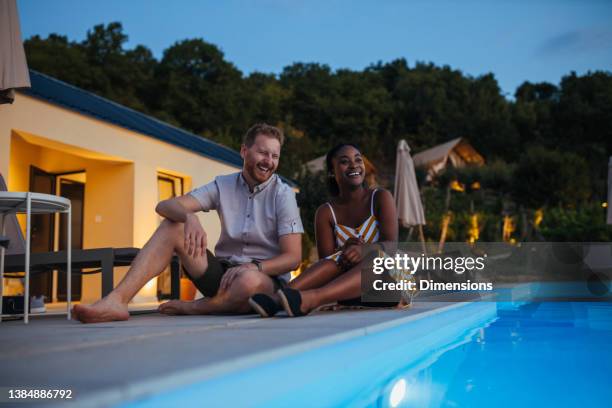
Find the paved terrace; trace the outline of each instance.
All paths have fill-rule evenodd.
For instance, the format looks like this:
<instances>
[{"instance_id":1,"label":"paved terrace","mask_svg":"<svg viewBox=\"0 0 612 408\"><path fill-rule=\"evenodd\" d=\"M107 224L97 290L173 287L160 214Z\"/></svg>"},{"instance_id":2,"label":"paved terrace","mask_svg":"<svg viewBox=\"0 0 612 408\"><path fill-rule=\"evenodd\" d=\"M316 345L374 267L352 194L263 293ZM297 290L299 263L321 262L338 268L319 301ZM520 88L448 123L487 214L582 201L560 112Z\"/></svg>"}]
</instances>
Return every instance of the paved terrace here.
<instances>
[{"instance_id":1,"label":"paved terrace","mask_svg":"<svg viewBox=\"0 0 612 408\"><path fill-rule=\"evenodd\" d=\"M449 307L449 302L428 302L422 301L405 310L392 309L321 311L302 318L279 317L264 319L255 315L239 316L167 316L154 313L133 315L129 321L86 325L58 316L34 316L27 326L21 320L0 322L0 387L73 389L75 401L91 402L93 396L107 400L110 395L115 401L146 392L153 380L157 390L168 387L185 373L197 371L207 377L249 366L268 359L308 349L324 341L337 341L345 337L367 334L367 327L387 322L392 326L409 317L442 307Z\"/></svg>"}]
</instances>

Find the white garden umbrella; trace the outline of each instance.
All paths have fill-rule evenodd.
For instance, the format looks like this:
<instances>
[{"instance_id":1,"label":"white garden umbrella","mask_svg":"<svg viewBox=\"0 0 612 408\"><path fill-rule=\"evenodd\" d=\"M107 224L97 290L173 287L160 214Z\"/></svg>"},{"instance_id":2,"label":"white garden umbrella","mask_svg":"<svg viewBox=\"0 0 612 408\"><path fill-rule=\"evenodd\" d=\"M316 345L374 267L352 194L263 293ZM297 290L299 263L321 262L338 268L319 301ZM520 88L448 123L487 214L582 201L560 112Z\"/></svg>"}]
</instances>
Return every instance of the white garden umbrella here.
<instances>
[{"instance_id":1,"label":"white garden umbrella","mask_svg":"<svg viewBox=\"0 0 612 408\"><path fill-rule=\"evenodd\" d=\"M426 223L424 213L412 158L410 154L410 148L405 140L400 140L397 150L394 195L400 224L407 228L417 226L419 227L420 237L421 241L424 242L422 227Z\"/></svg>"},{"instance_id":2,"label":"white garden umbrella","mask_svg":"<svg viewBox=\"0 0 612 408\"><path fill-rule=\"evenodd\" d=\"M607 224L612 224L612 157L609 158L608 177L608 187L607 208Z\"/></svg>"},{"instance_id":3,"label":"white garden umbrella","mask_svg":"<svg viewBox=\"0 0 612 408\"><path fill-rule=\"evenodd\" d=\"M12 103L14 98L14 93L13 89L18 88L30 87L30 79L23 45L21 37L19 20L17 10L16 0L0 0L0 103Z\"/></svg>"}]
</instances>

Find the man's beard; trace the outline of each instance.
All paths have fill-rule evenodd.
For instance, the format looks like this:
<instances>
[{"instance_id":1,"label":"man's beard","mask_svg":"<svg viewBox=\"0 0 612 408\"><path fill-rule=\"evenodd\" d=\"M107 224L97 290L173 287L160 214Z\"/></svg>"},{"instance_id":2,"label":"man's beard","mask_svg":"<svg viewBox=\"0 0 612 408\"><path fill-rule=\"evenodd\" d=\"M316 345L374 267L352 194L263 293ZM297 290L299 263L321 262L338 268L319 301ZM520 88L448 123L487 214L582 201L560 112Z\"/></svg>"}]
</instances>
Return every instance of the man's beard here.
<instances>
[{"instance_id":1,"label":"man's beard","mask_svg":"<svg viewBox=\"0 0 612 408\"><path fill-rule=\"evenodd\" d=\"M247 165L246 170L249 176L255 181L259 184L263 183L269 179L274 173L276 168L272 168L264 174L261 173L257 167L258 163L254 163L251 165Z\"/></svg>"}]
</instances>

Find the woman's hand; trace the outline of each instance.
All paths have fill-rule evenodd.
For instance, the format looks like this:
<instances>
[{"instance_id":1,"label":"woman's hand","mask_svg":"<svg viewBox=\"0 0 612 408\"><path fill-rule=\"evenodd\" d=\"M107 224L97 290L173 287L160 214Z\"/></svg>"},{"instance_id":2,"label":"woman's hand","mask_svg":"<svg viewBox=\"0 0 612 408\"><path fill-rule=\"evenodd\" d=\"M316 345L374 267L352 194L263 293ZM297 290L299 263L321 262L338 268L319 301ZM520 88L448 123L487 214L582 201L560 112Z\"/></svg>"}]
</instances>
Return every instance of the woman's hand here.
<instances>
[{"instance_id":1,"label":"woman's hand","mask_svg":"<svg viewBox=\"0 0 612 408\"><path fill-rule=\"evenodd\" d=\"M358 263L362 260L363 256L363 244L355 244L348 247L348 248L343 251L343 257L347 260L352 264L354 264Z\"/></svg>"},{"instance_id":2,"label":"woman's hand","mask_svg":"<svg viewBox=\"0 0 612 408\"><path fill-rule=\"evenodd\" d=\"M342 249L341 261L353 265L360 262L363 257L363 247L364 243L362 239L358 238L349 238L345 243Z\"/></svg>"}]
</instances>

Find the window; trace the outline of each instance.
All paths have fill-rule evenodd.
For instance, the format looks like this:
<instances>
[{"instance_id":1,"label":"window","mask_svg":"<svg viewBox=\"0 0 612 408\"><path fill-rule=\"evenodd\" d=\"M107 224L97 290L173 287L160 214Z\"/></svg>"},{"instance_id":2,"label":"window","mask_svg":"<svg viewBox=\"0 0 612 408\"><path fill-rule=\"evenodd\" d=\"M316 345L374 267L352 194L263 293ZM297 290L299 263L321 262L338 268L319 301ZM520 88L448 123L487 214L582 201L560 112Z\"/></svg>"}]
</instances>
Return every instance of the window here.
<instances>
[{"instance_id":1,"label":"window","mask_svg":"<svg viewBox=\"0 0 612 408\"><path fill-rule=\"evenodd\" d=\"M183 190L184 186L183 178L159 172L158 175L158 197L160 201L179 196L184 194Z\"/></svg>"}]
</instances>

